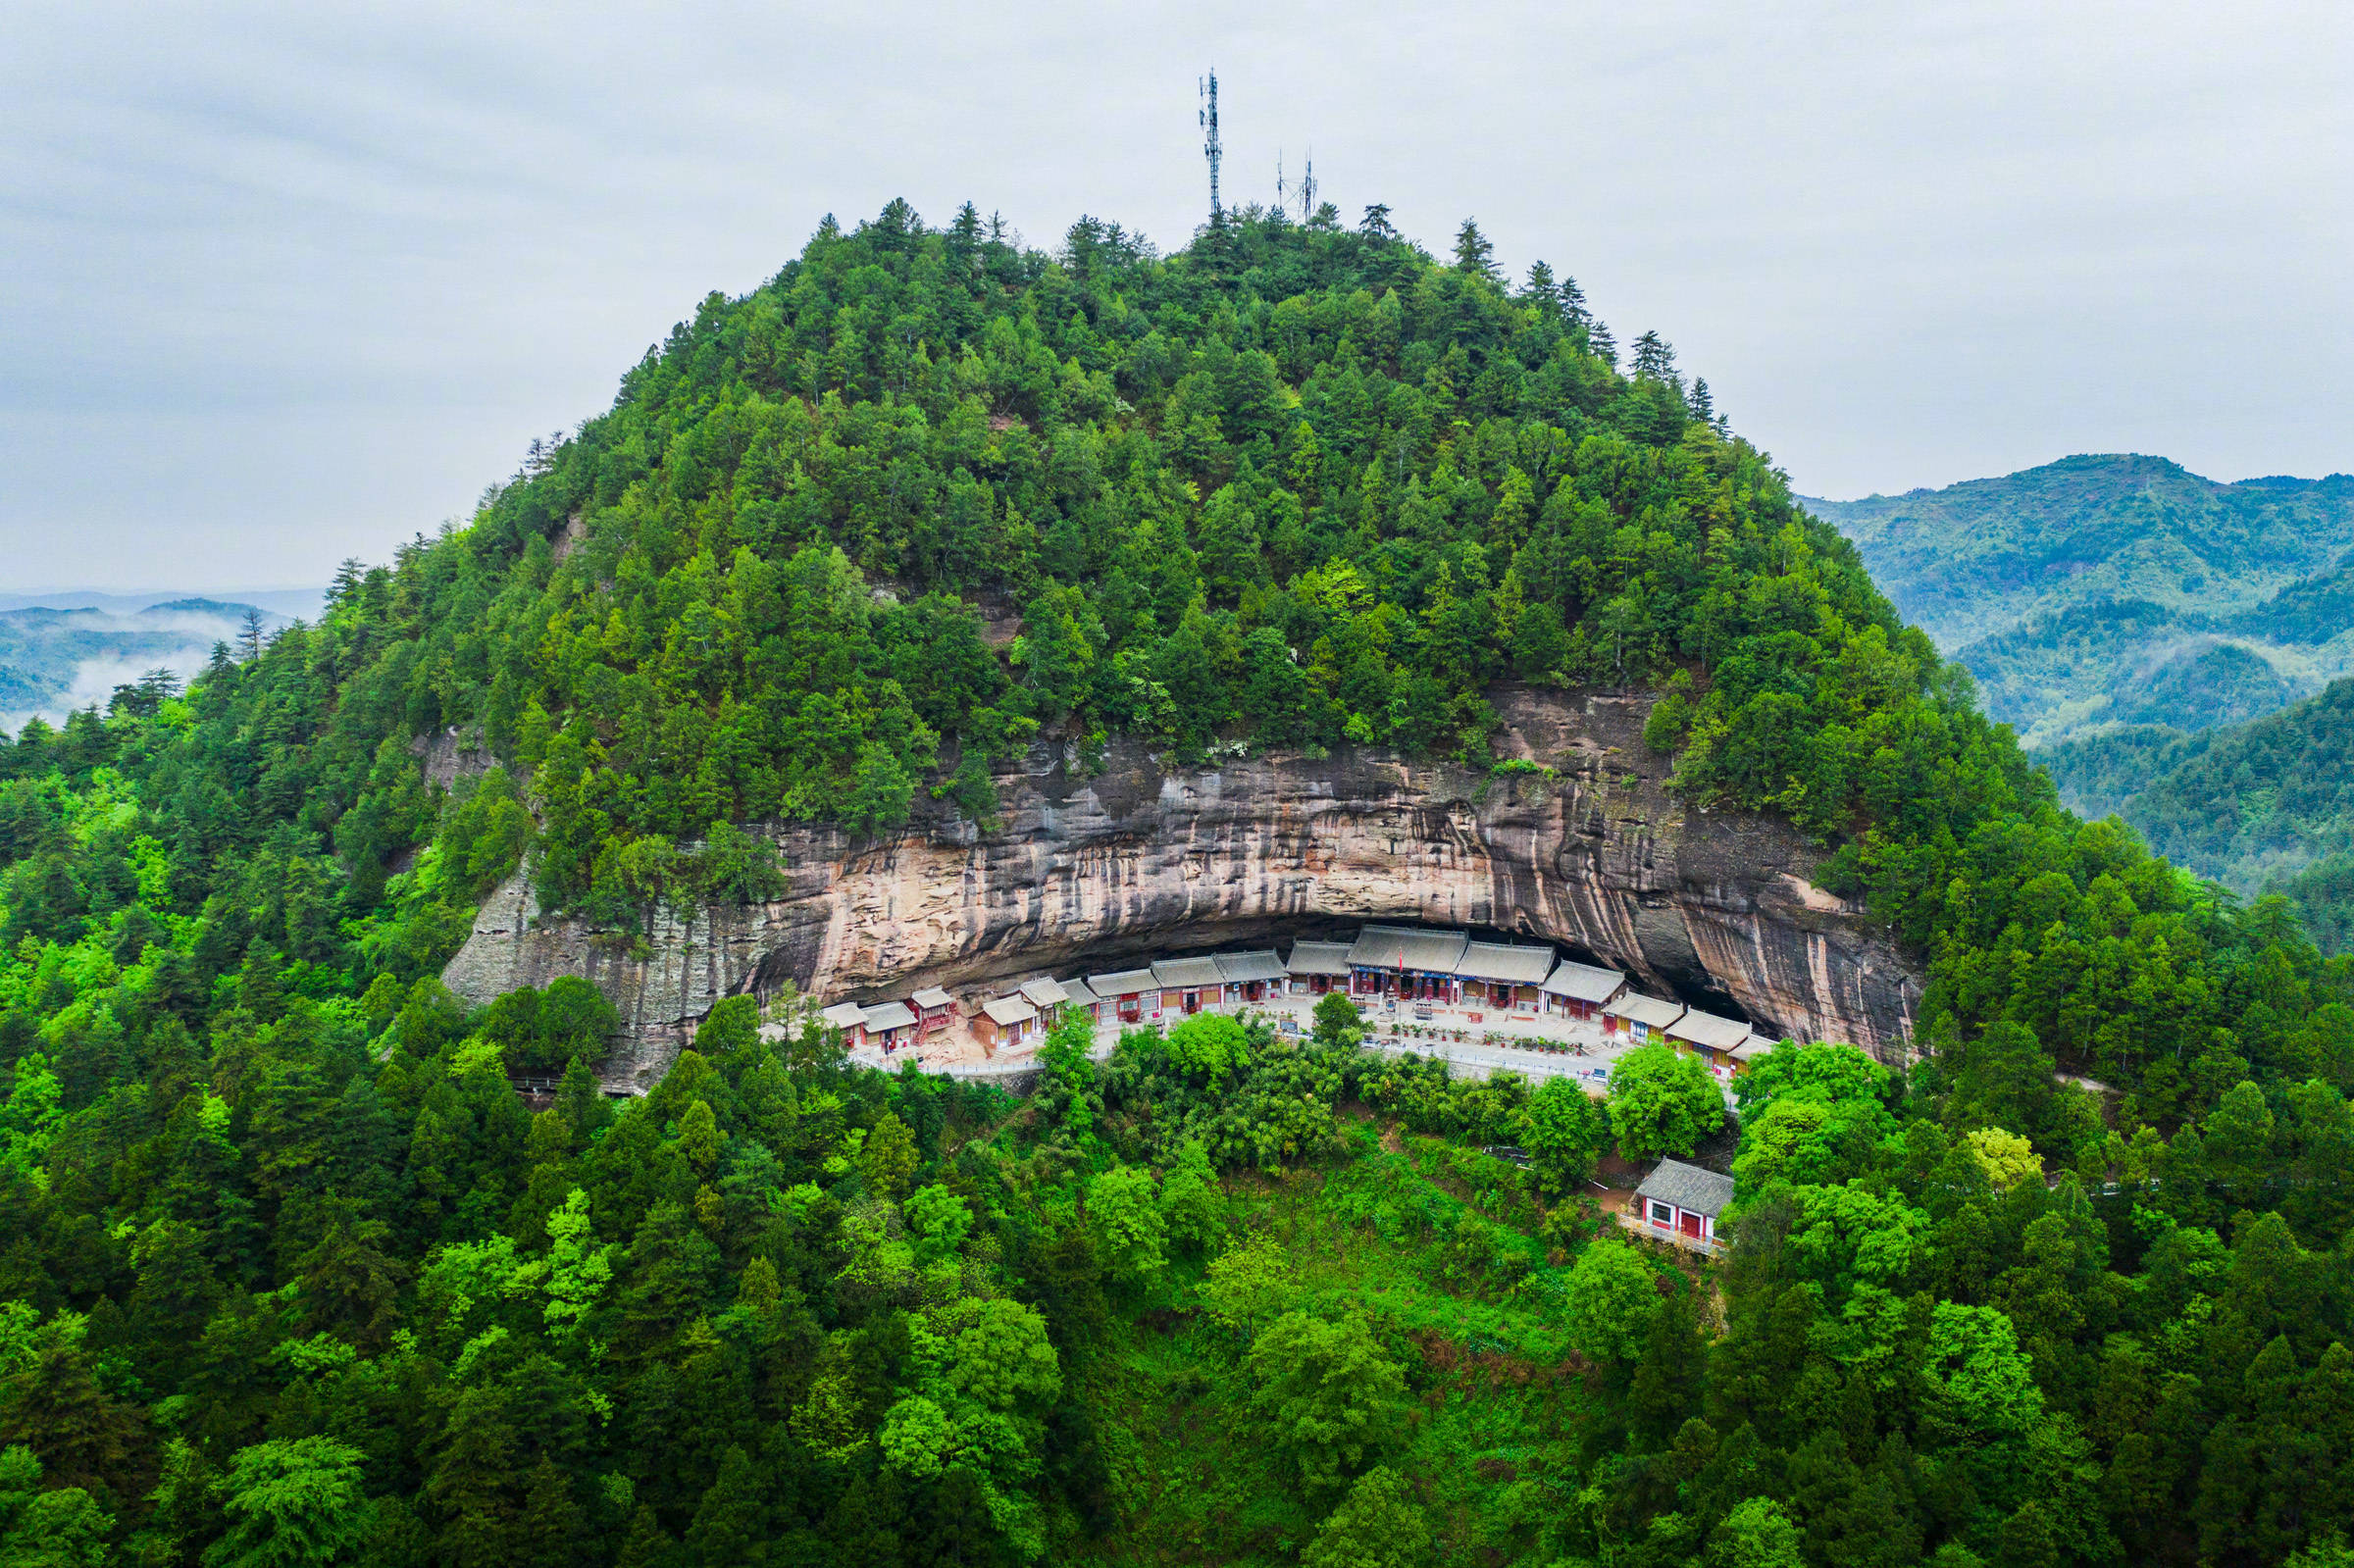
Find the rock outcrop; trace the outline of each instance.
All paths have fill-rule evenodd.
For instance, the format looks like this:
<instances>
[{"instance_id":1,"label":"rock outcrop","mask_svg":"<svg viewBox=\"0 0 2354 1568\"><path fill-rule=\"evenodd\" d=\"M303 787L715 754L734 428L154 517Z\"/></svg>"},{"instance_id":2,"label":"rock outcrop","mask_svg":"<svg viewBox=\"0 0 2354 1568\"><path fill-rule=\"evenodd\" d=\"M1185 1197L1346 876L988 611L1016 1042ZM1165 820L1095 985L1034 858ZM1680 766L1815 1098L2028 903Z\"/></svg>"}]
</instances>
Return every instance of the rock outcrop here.
<instances>
[{"instance_id":1,"label":"rock outcrop","mask_svg":"<svg viewBox=\"0 0 2354 1568\"><path fill-rule=\"evenodd\" d=\"M773 831L791 885L776 901L661 922L643 938L595 931L573 919L542 920L521 876L491 896L444 980L471 1001L571 973L587 976L620 1008L629 1036L605 1067L610 1088L649 1086L717 998L791 982L825 999L874 999L926 984L960 988L1004 977L1099 971L1141 957L1344 934L1367 919L1486 928L1630 971L1645 988L1749 1018L1766 1034L1856 1041L1891 1059L1907 1051L1919 982L1884 935L1809 881L1822 855L1778 819L1687 809L1663 787L1668 765L1640 743L1647 696L1507 689L1493 694L1505 726L1498 750L1519 768L1488 774L1352 748L1328 756L1265 755L1181 770L1135 744L1114 745L1101 772L1083 778L1075 755L1042 745L998 783L1001 822L990 833L931 801L904 831L879 841L804 826Z\"/></svg>"}]
</instances>

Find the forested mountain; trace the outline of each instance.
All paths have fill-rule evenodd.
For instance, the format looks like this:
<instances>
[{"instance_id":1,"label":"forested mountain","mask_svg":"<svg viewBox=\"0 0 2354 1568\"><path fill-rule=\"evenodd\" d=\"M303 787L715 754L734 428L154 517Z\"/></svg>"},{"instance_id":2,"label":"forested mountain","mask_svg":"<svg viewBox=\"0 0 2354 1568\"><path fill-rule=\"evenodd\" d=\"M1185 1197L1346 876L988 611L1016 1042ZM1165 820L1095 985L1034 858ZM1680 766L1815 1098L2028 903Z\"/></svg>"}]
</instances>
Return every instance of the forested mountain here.
<instances>
[{"instance_id":1,"label":"forested mountain","mask_svg":"<svg viewBox=\"0 0 2354 1568\"><path fill-rule=\"evenodd\" d=\"M2176 863L2213 877L2246 894L2277 890L2293 900L2325 949L2342 951L2354 935L2354 681L2338 681L2313 697L2252 723L2190 734L2163 725L2133 728L2065 743L2044 757L2066 799L2088 815L2116 811Z\"/></svg>"},{"instance_id":2,"label":"forested mountain","mask_svg":"<svg viewBox=\"0 0 2354 1568\"><path fill-rule=\"evenodd\" d=\"M113 687L169 673L174 685L205 663L211 645L283 628L290 618L248 604L191 597L111 605L73 602L99 596L67 594L59 604L30 603L0 606L0 721L13 730L34 715L55 721L77 707L109 700Z\"/></svg>"},{"instance_id":3,"label":"forested mountain","mask_svg":"<svg viewBox=\"0 0 2354 1568\"><path fill-rule=\"evenodd\" d=\"M2041 745L2093 727L2163 721L2190 730L2240 721L2281 706L2354 665L2354 596L2346 589L2343 560L2354 539L2354 478L2338 474L2319 481L2276 478L2218 484L2157 457L2080 456L2005 477L1852 502L1805 501L1856 542L1867 565L1903 613L1979 678L1990 711Z\"/></svg>"},{"instance_id":4,"label":"forested mountain","mask_svg":"<svg viewBox=\"0 0 2354 1568\"><path fill-rule=\"evenodd\" d=\"M1565 277L1504 282L1474 226L1436 261L1388 227L1245 213L1165 258L1111 225L1083 219L1054 255L1017 250L969 207L936 229L897 203L851 230L830 223L766 284L705 302L625 377L617 402L496 488L470 525L342 575L320 621L216 658L183 695L138 689L0 748L0 1554L21 1562L660 1565L1083 1560L1693 1564L2327 1562L2354 1519L2353 961L2323 959L2278 900L2241 908L2104 823L2079 823L1934 649L1646 332L1624 363ZM1100 1070L1065 1030L1026 1103L918 1076L851 1072L816 1026L723 1001L652 1094L612 1104L592 1087L612 1009L577 978L468 1012L435 979L484 890L528 862L547 907L587 912L625 950L655 906L756 895L779 874L766 823L813 819L879 833L928 789L990 833L994 765L1025 745L1138 733L1182 761L1247 748L1377 747L1489 766L1488 686L1502 676L1653 691L1647 733L1693 810L1779 812L1831 850L1820 880L1865 904L1926 973L1916 1063L1792 1043L1743 1079L1730 1257L1703 1265L1619 1241L1584 1193L1599 1151L1689 1152L1722 1115L1705 1072L1662 1047L1622 1063L1606 1114L1567 1083L1467 1082L1363 1050L1345 1002L1298 1043L1225 1020L1130 1037ZM454 726L503 764L444 794L418 760ZM525 1069L563 1077L541 1107L509 1085Z\"/></svg>"}]
</instances>

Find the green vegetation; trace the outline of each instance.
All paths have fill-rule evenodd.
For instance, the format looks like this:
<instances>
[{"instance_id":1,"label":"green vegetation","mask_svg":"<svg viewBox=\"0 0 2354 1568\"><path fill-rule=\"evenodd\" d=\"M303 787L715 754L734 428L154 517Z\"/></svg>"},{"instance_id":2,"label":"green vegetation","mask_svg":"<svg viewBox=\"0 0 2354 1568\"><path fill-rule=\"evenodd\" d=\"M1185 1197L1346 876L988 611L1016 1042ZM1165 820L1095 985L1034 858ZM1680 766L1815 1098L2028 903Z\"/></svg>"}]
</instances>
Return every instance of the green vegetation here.
<instances>
[{"instance_id":1,"label":"green vegetation","mask_svg":"<svg viewBox=\"0 0 2354 1568\"><path fill-rule=\"evenodd\" d=\"M1704 1063L1660 1041L1624 1053L1611 1070L1609 1115L1612 1135L1632 1157L1648 1159L1690 1153L1698 1142L1719 1131L1723 1118L1722 1094Z\"/></svg>"},{"instance_id":2,"label":"green vegetation","mask_svg":"<svg viewBox=\"0 0 2354 1568\"><path fill-rule=\"evenodd\" d=\"M2117 811L2155 846L2177 862L2248 895L2268 891L2286 894L2326 951L2343 951L2354 935L2354 681L2340 681L2304 702L2246 725L2192 734L2156 727L2116 733L2071 743L2050 753L2049 766L2062 790L2086 811Z\"/></svg>"},{"instance_id":3,"label":"green vegetation","mask_svg":"<svg viewBox=\"0 0 2354 1568\"><path fill-rule=\"evenodd\" d=\"M2277 899L2240 908L2106 823L2081 824L1930 647L1646 333L1623 373L1572 286L1541 270L1506 288L1469 225L1448 266L1367 222L1242 220L1166 258L1091 220L1052 257L1015 252L969 213L933 231L897 204L736 302L715 297L627 378L620 402L490 494L472 526L342 577L321 622L217 657L184 694L135 690L0 748L0 1534L8 1560L549 1565L1119 1560L1512 1561L2276 1562L2346 1529L2346 1088L2354 1084L2354 960L2324 960ZM1485 765L1495 682L1668 689L1647 735L1694 811L1778 811L1830 851L1821 875L1921 962L1923 1065L1903 1078L1841 1049L1777 1052L1744 1081L1738 1242L1720 1273L1593 1240L1585 1189L1613 1126L1640 1146L1677 1147L1704 1119L1690 1069L1648 1058L1613 1106L1361 1049L1344 999L1296 1046L1215 1019L1126 1039L1106 1064L1058 1030L1026 1104L931 1079L847 1072L821 1031L764 1040L749 998L722 1002L650 1096L610 1105L589 1073L612 1015L568 982L469 1010L435 978L486 891L519 867L624 949L652 911L773 888L777 819L875 832L951 812L988 832L997 765L1042 740L1083 765L1116 732L1186 757L1225 748L1380 745ZM420 762L456 728L499 762L444 792ZM548 1104L526 1105L510 1079L562 1070Z\"/></svg>"},{"instance_id":4,"label":"green vegetation","mask_svg":"<svg viewBox=\"0 0 2354 1568\"><path fill-rule=\"evenodd\" d=\"M23 603L0 610L0 713L11 726L33 714L58 715L110 690L152 711L157 702L177 693L181 683L175 671L201 664L213 643L246 641L285 622L251 605L204 599L181 599L148 605L121 604L116 608L53 608Z\"/></svg>"},{"instance_id":5,"label":"green vegetation","mask_svg":"<svg viewBox=\"0 0 2354 1568\"><path fill-rule=\"evenodd\" d=\"M2349 582L2340 558L2354 504L2354 481L2343 475L2317 481L2276 479L2218 484L2156 457L2080 456L2002 478L1853 502L1805 503L1847 534L1900 609L1982 683L1990 713L2041 746L2115 724L2167 723L2189 731L2241 721L2279 707L2348 670Z\"/></svg>"},{"instance_id":6,"label":"green vegetation","mask_svg":"<svg viewBox=\"0 0 2354 1568\"><path fill-rule=\"evenodd\" d=\"M1693 704L1690 784L1700 797L1755 805L1817 795L1811 822L1850 821L1850 786L1810 777L1869 756L1879 716L1919 702L1934 659L1895 619L1843 544L1800 514L1761 453L1729 435L1655 335L1621 376L1575 289L1540 268L1509 289L1477 259L1440 267L1371 217L1365 225L1244 223L1164 261L1114 227L1084 220L1055 258L1013 251L967 211L937 231L897 204L851 233L829 225L775 279L738 301L713 296L625 379L618 402L489 495L471 528L338 579L323 623L277 639L258 676L288 685L285 744L307 752L302 831L330 835L360 909L434 826L431 802L396 799L413 737L478 732L537 826L473 837L450 885L469 896L527 848L543 904L625 929L658 904L753 895L777 871L731 824L813 819L885 832L934 798L985 824L996 807L993 768L1045 738L1085 760L1115 731L1199 758L1212 746L1381 744L1486 764L1494 682L1635 683L1696 665L1719 677ZM1828 759L1801 723L1830 723L1858 757Z\"/></svg>"},{"instance_id":7,"label":"green vegetation","mask_svg":"<svg viewBox=\"0 0 2354 1568\"><path fill-rule=\"evenodd\" d=\"M2309 692L2316 671L2336 667L2301 652L2273 647L2258 639L2228 640L2149 604L2103 601L2045 615L1961 648L1953 656L1984 681L1988 713L2018 728L2039 746L2051 747L2121 726L2162 723L2193 730L2237 723L2275 710Z\"/></svg>"}]
</instances>

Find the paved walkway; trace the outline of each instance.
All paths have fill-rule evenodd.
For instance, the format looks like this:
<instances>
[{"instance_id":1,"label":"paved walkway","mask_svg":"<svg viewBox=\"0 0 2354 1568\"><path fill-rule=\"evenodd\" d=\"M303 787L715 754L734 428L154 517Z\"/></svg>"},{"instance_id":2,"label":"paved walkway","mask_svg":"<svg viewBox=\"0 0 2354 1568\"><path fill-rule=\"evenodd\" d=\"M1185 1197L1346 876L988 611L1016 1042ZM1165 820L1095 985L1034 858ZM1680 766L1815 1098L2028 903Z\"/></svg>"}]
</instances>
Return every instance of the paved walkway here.
<instances>
[{"instance_id":1,"label":"paved walkway","mask_svg":"<svg viewBox=\"0 0 2354 1568\"><path fill-rule=\"evenodd\" d=\"M1400 1003L1390 1007L1375 999L1361 1004L1367 1032L1362 1045L1392 1055L1414 1054L1447 1062L1453 1075L1483 1078L1496 1071L1512 1071L1536 1081L1568 1076L1597 1097L1605 1094L1611 1066L1639 1043L1625 1034L1604 1035L1600 1021L1577 1021L1565 1017L1427 1004L1428 1019L1419 1015L1423 1004ZM865 1047L851 1053L851 1062L894 1070L910 1058L924 1071L982 1081L1024 1076L1037 1070L1036 1044L990 1053L976 1040L950 1037L885 1056L878 1048ZM1303 1034L1311 1029L1315 996L1302 994L1208 1011L1269 1017L1278 1027ZM1100 1061L1110 1057L1124 1027L1114 1022L1099 1024L1093 1056ZM1157 1021L1163 1028L1180 1021L1182 1015L1170 1012Z\"/></svg>"}]
</instances>

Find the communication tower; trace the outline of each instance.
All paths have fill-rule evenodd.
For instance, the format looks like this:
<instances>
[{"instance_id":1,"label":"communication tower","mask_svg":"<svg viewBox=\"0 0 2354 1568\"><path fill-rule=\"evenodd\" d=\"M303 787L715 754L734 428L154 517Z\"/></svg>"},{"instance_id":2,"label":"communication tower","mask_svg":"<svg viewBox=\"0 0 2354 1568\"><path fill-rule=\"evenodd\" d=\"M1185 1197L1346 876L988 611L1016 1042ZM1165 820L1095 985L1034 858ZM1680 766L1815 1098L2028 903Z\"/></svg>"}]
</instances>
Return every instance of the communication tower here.
<instances>
[{"instance_id":1,"label":"communication tower","mask_svg":"<svg viewBox=\"0 0 2354 1568\"><path fill-rule=\"evenodd\" d=\"M1205 128L1204 154L1208 165L1212 223L1219 223L1222 213L1219 188L1219 177L1222 149L1219 133L1217 98L1217 80L1213 68L1204 80L1198 81L1198 91L1204 104L1198 112L1198 124Z\"/></svg>"}]
</instances>

